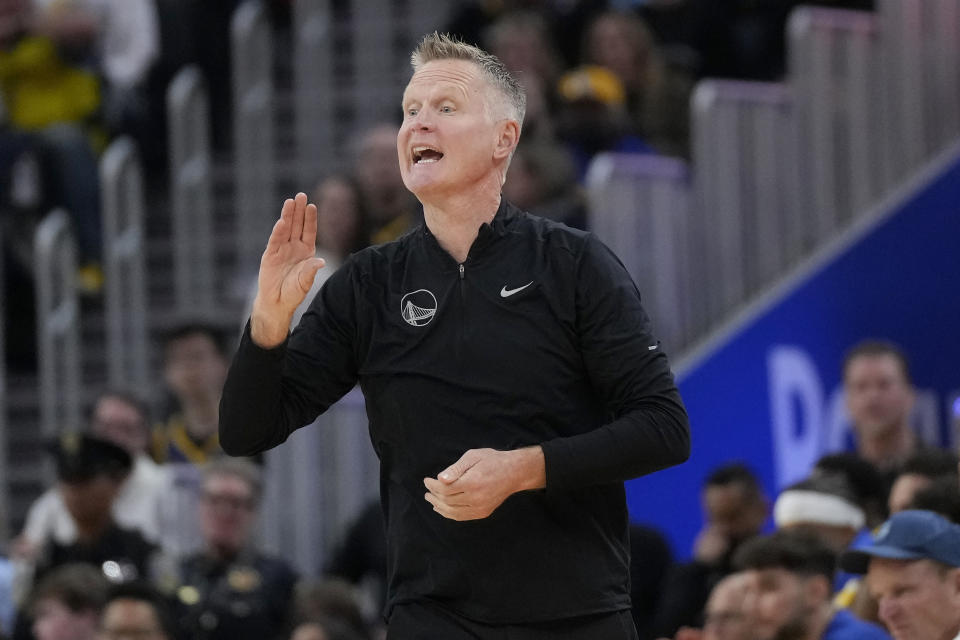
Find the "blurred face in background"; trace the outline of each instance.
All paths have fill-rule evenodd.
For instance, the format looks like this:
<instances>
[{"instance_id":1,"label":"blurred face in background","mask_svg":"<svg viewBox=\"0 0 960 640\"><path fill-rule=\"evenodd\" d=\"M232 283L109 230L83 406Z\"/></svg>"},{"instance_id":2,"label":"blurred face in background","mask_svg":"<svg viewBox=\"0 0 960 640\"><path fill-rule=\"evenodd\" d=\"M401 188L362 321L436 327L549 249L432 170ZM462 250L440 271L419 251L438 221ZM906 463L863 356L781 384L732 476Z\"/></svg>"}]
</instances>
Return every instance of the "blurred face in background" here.
<instances>
[{"instance_id":1,"label":"blurred face in background","mask_svg":"<svg viewBox=\"0 0 960 640\"><path fill-rule=\"evenodd\" d=\"M112 518L112 505L122 485L122 481L104 474L99 474L90 479L73 482L60 482L58 486L65 505L70 515L80 530L88 530L97 529Z\"/></svg>"},{"instance_id":2,"label":"blurred face in background","mask_svg":"<svg viewBox=\"0 0 960 640\"><path fill-rule=\"evenodd\" d=\"M897 358L889 354L857 356L848 363L844 377L844 387L848 410L858 437L881 437L894 431L907 423L914 400L913 390L905 375Z\"/></svg>"},{"instance_id":3,"label":"blurred face in background","mask_svg":"<svg viewBox=\"0 0 960 640\"><path fill-rule=\"evenodd\" d=\"M822 576L801 576L782 568L765 568L747 572L751 577L751 585L748 594L748 606L753 613L754 633L759 640L780 640L801 639L805 637L808 622L818 607L822 605L829 592L829 587Z\"/></svg>"},{"instance_id":4,"label":"blurred face in background","mask_svg":"<svg viewBox=\"0 0 960 640\"><path fill-rule=\"evenodd\" d=\"M643 84L653 44L648 31L637 18L608 13L597 18L590 27L586 37L585 56L588 62L605 67L614 72L629 91L633 91Z\"/></svg>"},{"instance_id":5,"label":"blurred face in background","mask_svg":"<svg viewBox=\"0 0 960 640\"><path fill-rule=\"evenodd\" d=\"M747 597L751 579L746 573L736 573L723 579L713 589L707 603L705 611L705 623L703 629L702 640L753 640L753 624L751 613L747 607Z\"/></svg>"},{"instance_id":6,"label":"blurred face in background","mask_svg":"<svg viewBox=\"0 0 960 640\"><path fill-rule=\"evenodd\" d=\"M952 640L960 630L960 569L952 569L929 560L909 561L871 558L866 581L870 593L879 605L879 617L896 640L916 640L937 639Z\"/></svg>"},{"instance_id":7,"label":"blurred face in background","mask_svg":"<svg viewBox=\"0 0 960 640\"><path fill-rule=\"evenodd\" d=\"M167 640L167 636L163 632L155 611L149 603L139 600L128 598L118 598L110 603L103 612L98 640Z\"/></svg>"},{"instance_id":8,"label":"blurred face in background","mask_svg":"<svg viewBox=\"0 0 960 640\"><path fill-rule=\"evenodd\" d=\"M714 528L720 533L735 541L741 541L756 535L761 531L767 516L766 505L760 496L753 495L744 487L736 482L724 485L711 485L706 487L702 497L704 511L708 525Z\"/></svg>"},{"instance_id":9,"label":"blurred face in background","mask_svg":"<svg viewBox=\"0 0 960 640\"><path fill-rule=\"evenodd\" d=\"M75 612L58 599L48 598L37 603L34 608L35 616L32 628L36 640L94 640L97 626L97 614L91 610Z\"/></svg>"},{"instance_id":10,"label":"blurred face in background","mask_svg":"<svg viewBox=\"0 0 960 640\"><path fill-rule=\"evenodd\" d=\"M122 447L132 455L136 455L145 452L149 438L149 429L145 419L139 408L119 397L111 396L104 396L98 400L91 418L91 430L93 434L110 441Z\"/></svg>"},{"instance_id":11,"label":"blurred face in background","mask_svg":"<svg viewBox=\"0 0 960 640\"><path fill-rule=\"evenodd\" d=\"M313 199L316 203L318 211L317 247L331 252L340 258L346 257L356 246L361 224L359 194L350 181L337 177L330 177L322 181L316 190Z\"/></svg>"},{"instance_id":12,"label":"blurred face in background","mask_svg":"<svg viewBox=\"0 0 960 640\"><path fill-rule=\"evenodd\" d=\"M166 346L164 372L166 383L180 399L200 401L208 399L212 395L219 397L226 376L228 365L225 357L219 350L213 338L205 333L198 332L181 336L170 341Z\"/></svg>"},{"instance_id":13,"label":"blurred face in background","mask_svg":"<svg viewBox=\"0 0 960 640\"><path fill-rule=\"evenodd\" d=\"M220 555L234 555L244 546L255 518L255 507L253 495L249 484L241 477L230 474L217 474L208 477L204 483L200 503L200 519L201 531L209 549Z\"/></svg>"}]
</instances>

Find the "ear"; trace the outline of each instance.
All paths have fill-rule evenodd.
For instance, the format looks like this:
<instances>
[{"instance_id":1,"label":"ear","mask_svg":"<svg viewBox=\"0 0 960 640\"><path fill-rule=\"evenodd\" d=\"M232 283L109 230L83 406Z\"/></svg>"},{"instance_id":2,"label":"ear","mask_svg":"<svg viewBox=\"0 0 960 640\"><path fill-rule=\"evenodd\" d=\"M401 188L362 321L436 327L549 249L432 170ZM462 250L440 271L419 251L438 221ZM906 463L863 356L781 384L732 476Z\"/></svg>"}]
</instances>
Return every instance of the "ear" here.
<instances>
[{"instance_id":1,"label":"ear","mask_svg":"<svg viewBox=\"0 0 960 640\"><path fill-rule=\"evenodd\" d=\"M514 120L510 119L506 119L498 123L497 128L497 136L496 145L494 149L494 158L499 160L509 158L510 154L514 151L519 141L520 133L520 125Z\"/></svg>"}]
</instances>

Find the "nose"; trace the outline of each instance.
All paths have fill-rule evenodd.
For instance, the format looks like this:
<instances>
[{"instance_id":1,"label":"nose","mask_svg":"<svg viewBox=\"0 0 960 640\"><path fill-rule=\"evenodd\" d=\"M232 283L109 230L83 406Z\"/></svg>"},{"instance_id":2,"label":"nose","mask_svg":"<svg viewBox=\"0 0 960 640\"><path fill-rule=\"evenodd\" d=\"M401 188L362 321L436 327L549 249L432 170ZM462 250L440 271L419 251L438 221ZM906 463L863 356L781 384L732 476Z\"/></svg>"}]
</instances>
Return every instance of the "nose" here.
<instances>
[{"instance_id":1,"label":"nose","mask_svg":"<svg viewBox=\"0 0 960 640\"><path fill-rule=\"evenodd\" d=\"M410 125L412 130L417 131L428 131L433 129L433 119L430 115L429 111L425 109L417 111L417 114L410 119Z\"/></svg>"}]
</instances>

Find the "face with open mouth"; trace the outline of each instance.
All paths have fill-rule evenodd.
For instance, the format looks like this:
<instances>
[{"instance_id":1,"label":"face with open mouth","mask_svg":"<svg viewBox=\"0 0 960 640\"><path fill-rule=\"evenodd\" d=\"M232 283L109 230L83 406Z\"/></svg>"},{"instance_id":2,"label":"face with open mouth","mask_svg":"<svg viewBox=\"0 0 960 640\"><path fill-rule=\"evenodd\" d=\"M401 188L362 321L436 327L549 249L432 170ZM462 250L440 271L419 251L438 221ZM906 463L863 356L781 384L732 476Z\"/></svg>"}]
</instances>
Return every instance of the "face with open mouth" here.
<instances>
[{"instance_id":1,"label":"face with open mouth","mask_svg":"<svg viewBox=\"0 0 960 640\"><path fill-rule=\"evenodd\" d=\"M487 113L486 101L488 89L475 64L461 60L436 60L426 63L414 74L403 96L404 121L399 131L397 141L398 157L404 184L420 199L431 199L467 188L492 176L495 167L494 148L497 139L496 126Z\"/></svg>"}]
</instances>

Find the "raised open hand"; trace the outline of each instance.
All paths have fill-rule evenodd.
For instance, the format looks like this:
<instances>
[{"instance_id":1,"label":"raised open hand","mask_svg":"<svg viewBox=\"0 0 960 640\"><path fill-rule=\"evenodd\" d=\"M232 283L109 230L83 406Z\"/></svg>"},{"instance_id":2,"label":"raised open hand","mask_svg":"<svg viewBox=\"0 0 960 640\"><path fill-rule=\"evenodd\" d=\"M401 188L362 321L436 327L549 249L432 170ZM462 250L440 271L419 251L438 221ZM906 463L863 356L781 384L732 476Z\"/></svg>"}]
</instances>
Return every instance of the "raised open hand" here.
<instances>
[{"instance_id":1,"label":"raised open hand","mask_svg":"<svg viewBox=\"0 0 960 640\"><path fill-rule=\"evenodd\" d=\"M307 204L307 196L301 192L293 199L287 199L283 205L280 218L275 224L262 257L258 280L258 292L254 302L251 320L251 336L256 343L264 348L279 345L286 338L290 322L297 307L305 298L311 287L316 273L324 264L323 260L315 257L315 243L317 231L317 210L315 204Z\"/></svg>"}]
</instances>

